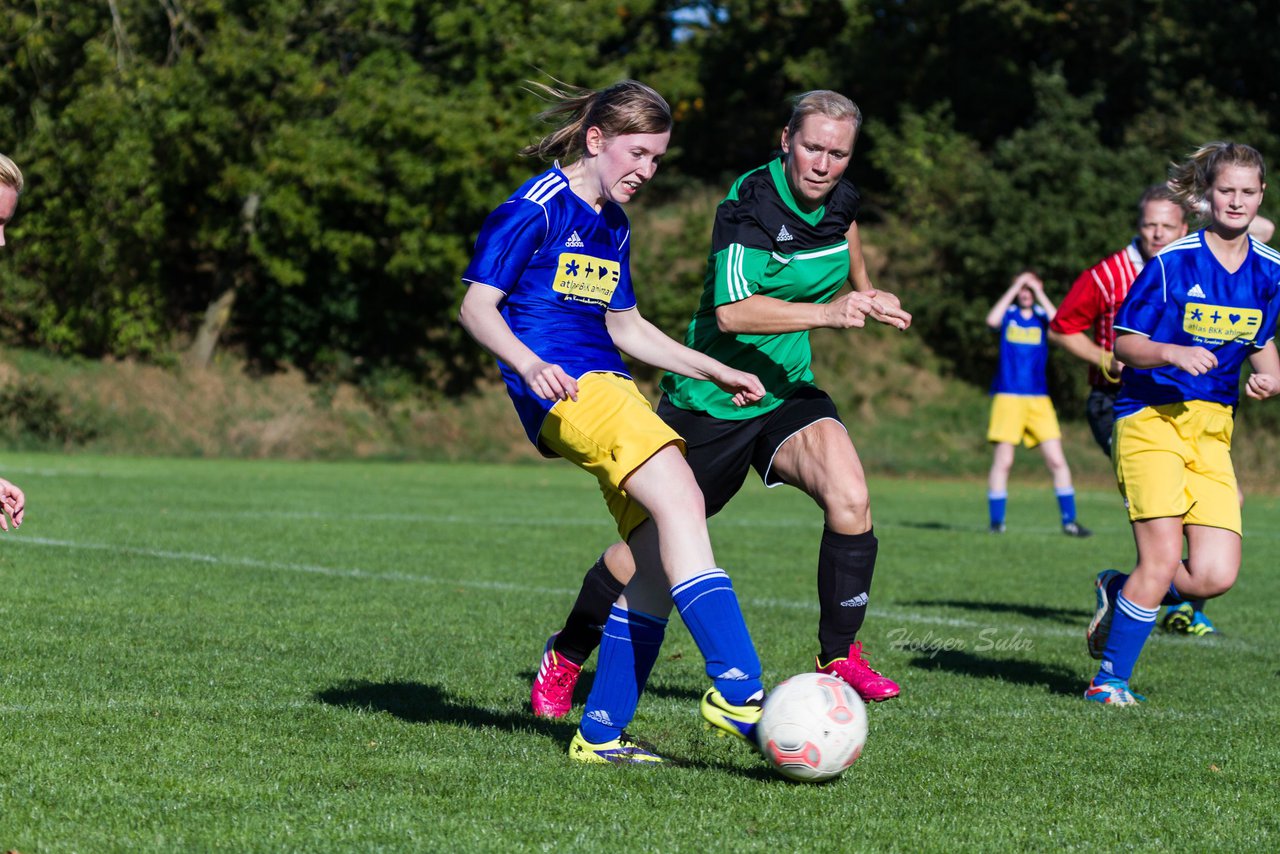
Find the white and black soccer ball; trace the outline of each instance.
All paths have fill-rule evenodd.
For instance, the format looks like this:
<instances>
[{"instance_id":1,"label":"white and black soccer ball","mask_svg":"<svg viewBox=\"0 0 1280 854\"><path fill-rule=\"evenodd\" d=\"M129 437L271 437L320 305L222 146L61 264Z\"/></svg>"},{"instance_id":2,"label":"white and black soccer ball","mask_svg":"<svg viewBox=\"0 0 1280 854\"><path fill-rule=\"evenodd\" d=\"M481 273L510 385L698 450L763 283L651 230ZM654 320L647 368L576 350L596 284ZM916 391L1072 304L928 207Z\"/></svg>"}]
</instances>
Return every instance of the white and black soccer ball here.
<instances>
[{"instance_id":1,"label":"white and black soccer ball","mask_svg":"<svg viewBox=\"0 0 1280 854\"><path fill-rule=\"evenodd\" d=\"M782 682L766 696L757 731L758 742L765 758L783 776L802 782L820 782L838 777L859 758L866 740L868 725L865 705L857 693L846 682L827 674L812 672L796 675Z\"/></svg>"}]
</instances>

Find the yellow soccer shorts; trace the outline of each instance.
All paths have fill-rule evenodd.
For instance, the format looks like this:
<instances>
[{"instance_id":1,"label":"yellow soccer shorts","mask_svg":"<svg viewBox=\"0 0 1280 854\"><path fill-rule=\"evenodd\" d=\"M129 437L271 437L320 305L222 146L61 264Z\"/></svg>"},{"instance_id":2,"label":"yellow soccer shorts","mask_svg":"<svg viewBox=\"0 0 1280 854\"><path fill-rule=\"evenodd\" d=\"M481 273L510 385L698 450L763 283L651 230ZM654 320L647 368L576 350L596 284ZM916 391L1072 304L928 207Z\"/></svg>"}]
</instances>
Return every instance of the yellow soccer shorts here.
<instances>
[{"instance_id":1,"label":"yellow soccer shorts","mask_svg":"<svg viewBox=\"0 0 1280 854\"><path fill-rule=\"evenodd\" d=\"M659 418L632 380L612 373L589 373L578 379L578 401L562 400L555 404L544 421L539 434L540 442L553 452L594 475L624 541L648 516L647 511L621 488L628 476L664 447L675 444L684 452L685 446L682 438Z\"/></svg>"},{"instance_id":2,"label":"yellow soccer shorts","mask_svg":"<svg viewBox=\"0 0 1280 854\"><path fill-rule=\"evenodd\" d=\"M989 442L1014 444L1023 443L1029 448L1034 448L1042 442L1061 438L1061 432L1054 408L1049 396L1019 395L997 393L993 396L987 438Z\"/></svg>"},{"instance_id":3,"label":"yellow soccer shorts","mask_svg":"<svg viewBox=\"0 0 1280 854\"><path fill-rule=\"evenodd\" d=\"M1236 478L1230 452L1234 421L1230 406L1204 401L1187 402L1146 407L1114 422L1113 451L1118 484L1132 521L1166 517L1181 517L1184 525L1201 525L1231 530L1240 535L1242 528Z\"/></svg>"}]
</instances>

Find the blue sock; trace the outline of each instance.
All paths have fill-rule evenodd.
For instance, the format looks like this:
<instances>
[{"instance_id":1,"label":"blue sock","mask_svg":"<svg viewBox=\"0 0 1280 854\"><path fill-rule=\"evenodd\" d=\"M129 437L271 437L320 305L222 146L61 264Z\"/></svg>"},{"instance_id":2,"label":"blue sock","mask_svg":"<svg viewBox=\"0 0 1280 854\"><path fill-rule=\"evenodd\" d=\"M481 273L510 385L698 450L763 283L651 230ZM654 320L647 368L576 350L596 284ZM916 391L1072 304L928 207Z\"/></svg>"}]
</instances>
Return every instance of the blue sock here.
<instances>
[{"instance_id":1,"label":"blue sock","mask_svg":"<svg viewBox=\"0 0 1280 854\"><path fill-rule=\"evenodd\" d=\"M1104 650L1102 662L1095 681L1110 678L1120 679L1126 682L1130 679L1135 664L1154 626L1158 608L1146 609L1128 600L1122 593L1116 598L1116 606L1110 631Z\"/></svg>"},{"instance_id":2,"label":"blue sock","mask_svg":"<svg viewBox=\"0 0 1280 854\"><path fill-rule=\"evenodd\" d=\"M1063 489L1055 489L1061 516L1061 520L1064 525L1075 521L1076 516L1075 493L1073 487L1067 487Z\"/></svg>"},{"instance_id":3,"label":"blue sock","mask_svg":"<svg viewBox=\"0 0 1280 854\"><path fill-rule=\"evenodd\" d=\"M713 680L716 688L730 704L740 705L763 694L760 662L749 633L729 577L723 570L715 568L673 587L671 592L675 605L706 662L706 672Z\"/></svg>"},{"instance_id":4,"label":"blue sock","mask_svg":"<svg viewBox=\"0 0 1280 854\"><path fill-rule=\"evenodd\" d=\"M599 649L596 673L579 728L584 738L595 745L616 739L633 718L642 692L661 648L667 620L640 612L626 610L614 604L605 627Z\"/></svg>"},{"instance_id":5,"label":"blue sock","mask_svg":"<svg viewBox=\"0 0 1280 854\"><path fill-rule=\"evenodd\" d=\"M988 500L990 524L995 526L1004 524L1006 518L1007 492L988 492Z\"/></svg>"},{"instance_id":6,"label":"blue sock","mask_svg":"<svg viewBox=\"0 0 1280 854\"><path fill-rule=\"evenodd\" d=\"M1162 600L1161 605L1166 606L1176 606L1182 604L1185 600L1177 590L1171 581L1168 591Z\"/></svg>"}]
</instances>

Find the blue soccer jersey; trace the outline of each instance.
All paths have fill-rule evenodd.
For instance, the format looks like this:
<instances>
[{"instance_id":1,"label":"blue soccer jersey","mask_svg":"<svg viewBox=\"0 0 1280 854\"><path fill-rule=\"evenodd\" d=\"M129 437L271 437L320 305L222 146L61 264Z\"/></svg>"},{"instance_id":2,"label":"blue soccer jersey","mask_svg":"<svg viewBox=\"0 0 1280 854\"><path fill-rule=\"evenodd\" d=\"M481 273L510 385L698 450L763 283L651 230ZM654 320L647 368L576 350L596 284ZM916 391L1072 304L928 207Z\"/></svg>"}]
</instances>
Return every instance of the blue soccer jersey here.
<instances>
[{"instance_id":1,"label":"blue soccer jersey","mask_svg":"<svg viewBox=\"0 0 1280 854\"><path fill-rule=\"evenodd\" d=\"M633 309L636 305L629 269L629 221L620 206L608 201L599 212L572 191L567 178L557 165L528 181L488 216L477 239L475 252L461 279L470 286L483 285L496 288L506 295L500 304L500 312L517 338L546 362L557 364L574 379L593 372L610 372L629 377L629 371L607 330L606 311ZM541 399L514 369L500 362L502 375L528 438L535 444L546 414L557 401Z\"/></svg>"},{"instance_id":2,"label":"blue soccer jersey","mask_svg":"<svg viewBox=\"0 0 1280 854\"><path fill-rule=\"evenodd\" d=\"M1024 317L1019 306L1011 306L1006 312L999 327L1000 347L997 371L991 386L991 393L1033 396L1048 395L1046 371L1048 355L1047 331L1050 320L1042 307L1034 305L1030 317Z\"/></svg>"},{"instance_id":3,"label":"blue soccer jersey","mask_svg":"<svg viewBox=\"0 0 1280 854\"><path fill-rule=\"evenodd\" d=\"M1280 253L1249 237L1249 252L1238 270L1229 273L1211 252L1202 230L1170 244L1143 269L1114 320L1117 333L1138 333L1160 343L1203 347L1216 353L1218 367L1198 377L1169 365L1146 370L1125 366L1115 405L1116 418L1132 414L1145 407L1195 400L1214 402L1234 407L1238 403L1239 375L1243 361L1273 338L1280 313Z\"/></svg>"}]
</instances>

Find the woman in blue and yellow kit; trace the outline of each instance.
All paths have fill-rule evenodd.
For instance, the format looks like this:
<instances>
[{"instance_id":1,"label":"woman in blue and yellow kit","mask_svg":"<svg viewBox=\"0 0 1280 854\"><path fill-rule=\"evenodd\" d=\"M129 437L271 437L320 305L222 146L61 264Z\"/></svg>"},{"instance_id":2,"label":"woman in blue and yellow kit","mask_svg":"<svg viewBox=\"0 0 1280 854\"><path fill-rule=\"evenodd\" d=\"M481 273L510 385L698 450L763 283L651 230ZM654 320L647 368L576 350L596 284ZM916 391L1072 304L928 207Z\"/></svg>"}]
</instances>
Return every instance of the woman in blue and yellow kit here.
<instances>
[{"instance_id":1,"label":"woman in blue and yellow kit","mask_svg":"<svg viewBox=\"0 0 1280 854\"><path fill-rule=\"evenodd\" d=\"M1230 448L1241 366L1247 357L1252 370L1245 392L1259 401L1280 392L1280 360L1273 339L1280 310L1280 254L1248 235L1265 190L1265 164L1257 150L1238 143L1213 141L1170 169L1170 187L1189 210L1207 200L1210 220L1206 228L1170 244L1143 269L1116 318L1116 357L1126 365L1115 405L1113 452L1119 487L1127 505L1137 547L1137 565L1129 575L1106 569L1096 580L1096 612L1087 632L1088 652L1102 663L1084 697L1107 705L1132 705L1145 699L1129 690L1129 678L1161 605L1221 595L1234 585L1241 561L1241 518Z\"/></svg>"},{"instance_id":2,"label":"woman in blue and yellow kit","mask_svg":"<svg viewBox=\"0 0 1280 854\"><path fill-rule=\"evenodd\" d=\"M668 145L672 123L668 105L656 91L633 80L599 91L535 86L555 103L540 116L561 123L558 129L521 153L565 160L530 179L486 219L463 279L468 285L458 319L469 333L500 360L503 378L528 437L545 456L562 457L596 476L619 531L636 555L637 572L612 610L604 633L597 674L569 756L584 762L656 763L663 758L626 732L662 642L668 615L674 603L703 655L713 684L701 702L709 723L752 742L762 699L761 667L728 576L715 562L707 532L703 497L683 456L684 441L657 416L633 383L619 350L656 367L716 383L741 406L765 395L759 379L673 341L639 314L630 278L630 227L622 208L653 175Z\"/></svg>"}]
</instances>

